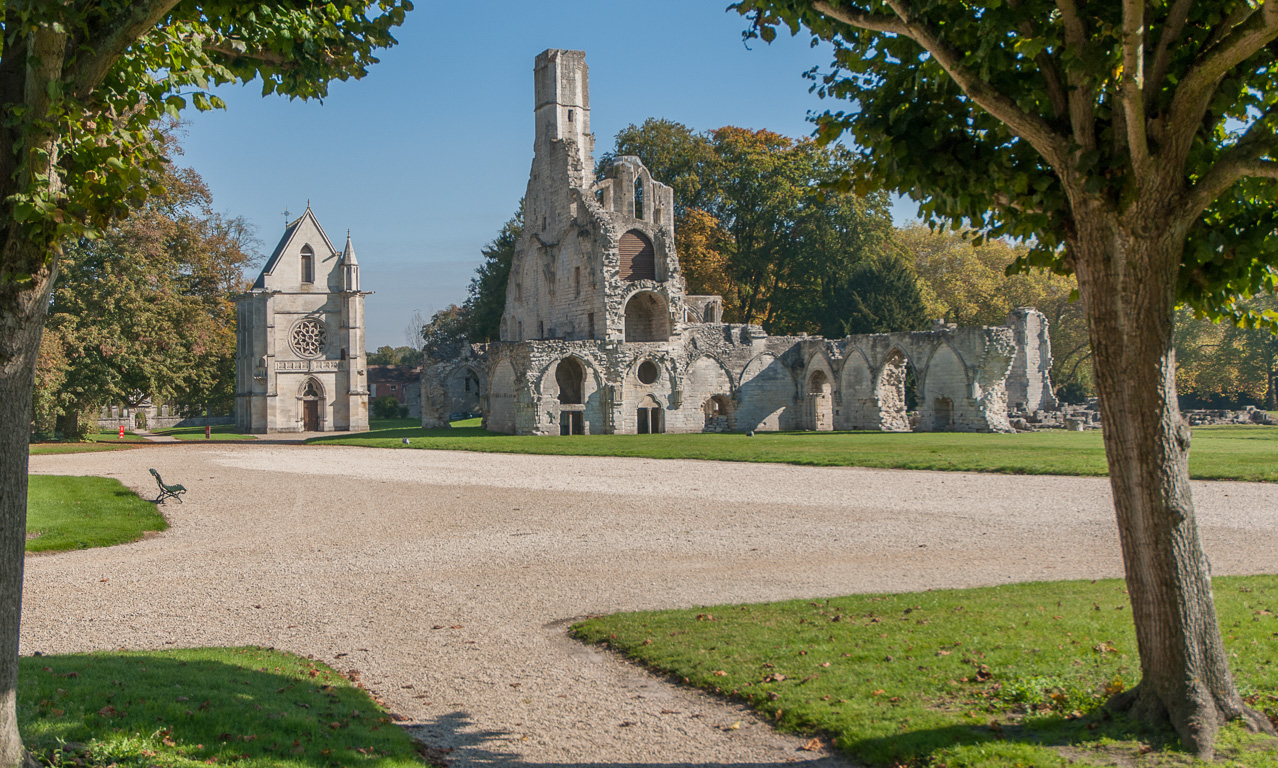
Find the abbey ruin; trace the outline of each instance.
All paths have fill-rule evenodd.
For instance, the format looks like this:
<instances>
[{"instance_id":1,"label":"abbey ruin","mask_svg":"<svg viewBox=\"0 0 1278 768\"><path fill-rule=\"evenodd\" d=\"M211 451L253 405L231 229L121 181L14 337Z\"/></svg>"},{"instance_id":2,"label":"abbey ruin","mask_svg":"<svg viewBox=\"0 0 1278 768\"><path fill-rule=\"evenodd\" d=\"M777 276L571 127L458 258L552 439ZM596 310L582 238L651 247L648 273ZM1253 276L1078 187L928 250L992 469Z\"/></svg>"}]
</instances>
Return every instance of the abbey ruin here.
<instances>
[{"instance_id":1,"label":"abbey ruin","mask_svg":"<svg viewBox=\"0 0 1278 768\"><path fill-rule=\"evenodd\" d=\"M1051 354L1045 318L1033 309L1015 309L1004 326L964 328L941 324L928 331L848 336L839 340L805 336L770 336L758 325L722 323L722 298L687 294L675 249L673 192L633 157L618 158L602 180L595 180L587 69L583 51L548 50L535 59L535 154L525 200L525 225L512 264L500 342L471 346L460 359L430 367L422 375L422 426L446 426L453 411L480 411L488 430L502 433L551 435L772 430L936 430L1010 432L1009 407L1031 412L1056 406L1049 377ZM917 410L913 421L907 411L906 381L912 371Z\"/></svg>"}]
</instances>

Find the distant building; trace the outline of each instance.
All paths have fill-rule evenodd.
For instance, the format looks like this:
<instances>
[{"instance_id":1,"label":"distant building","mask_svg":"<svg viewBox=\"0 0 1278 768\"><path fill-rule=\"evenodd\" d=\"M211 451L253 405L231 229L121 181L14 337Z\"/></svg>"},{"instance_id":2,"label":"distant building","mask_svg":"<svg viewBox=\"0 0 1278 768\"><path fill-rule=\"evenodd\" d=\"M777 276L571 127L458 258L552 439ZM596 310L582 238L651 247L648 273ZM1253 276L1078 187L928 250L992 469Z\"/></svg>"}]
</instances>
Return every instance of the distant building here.
<instances>
[{"instance_id":1,"label":"distant building","mask_svg":"<svg viewBox=\"0 0 1278 768\"><path fill-rule=\"evenodd\" d=\"M308 205L303 215L290 224L251 289L237 298L237 356L236 425L239 430L251 433L318 431L366 431L368 427L368 388L365 380L364 297L369 294L360 290L359 267L349 234L343 252L334 247Z\"/></svg>"},{"instance_id":2,"label":"distant building","mask_svg":"<svg viewBox=\"0 0 1278 768\"><path fill-rule=\"evenodd\" d=\"M370 401L386 396L391 396L408 409L408 417L420 418L420 368L400 365L369 365L366 370Z\"/></svg>"}]
</instances>

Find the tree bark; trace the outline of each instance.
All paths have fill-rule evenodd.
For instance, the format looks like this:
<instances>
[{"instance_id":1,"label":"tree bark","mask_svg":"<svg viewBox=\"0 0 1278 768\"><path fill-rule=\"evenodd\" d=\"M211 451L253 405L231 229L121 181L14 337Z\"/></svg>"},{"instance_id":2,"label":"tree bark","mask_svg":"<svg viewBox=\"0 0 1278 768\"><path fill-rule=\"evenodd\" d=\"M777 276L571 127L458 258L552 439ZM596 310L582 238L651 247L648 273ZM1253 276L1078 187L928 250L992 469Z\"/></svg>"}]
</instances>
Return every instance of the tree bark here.
<instances>
[{"instance_id":1,"label":"tree bark","mask_svg":"<svg viewBox=\"0 0 1278 768\"><path fill-rule=\"evenodd\" d=\"M1099 200L1091 212L1075 216L1078 227L1069 243L1075 258L1080 290L1088 314L1097 388L1104 419L1104 440L1143 677L1137 687L1112 699L1111 708L1129 711L1138 721L1173 725L1187 750L1211 760L1218 727L1227 720L1243 718L1252 729L1275 732L1265 716L1244 706L1231 675L1214 607L1208 562L1199 542L1188 476L1189 428L1182 420L1177 404L1173 339L1176 278L1188 226L1150 208L1117 214L1103 210Z\"/></svg>"},{"instance_id":2,"label":"tree bark","mask_svg":"<svg viewBox=\"0 0 1278 768\"><path fill-rule=\"evenodd\" d=\"M24 285L0 284L0 768L36 765L23 746L18 729L16 709L20 620L24 569L28 476L28 446L32 413L32 395L35 367L55 269L50 265Z\"/></svg>"}]
</instances>

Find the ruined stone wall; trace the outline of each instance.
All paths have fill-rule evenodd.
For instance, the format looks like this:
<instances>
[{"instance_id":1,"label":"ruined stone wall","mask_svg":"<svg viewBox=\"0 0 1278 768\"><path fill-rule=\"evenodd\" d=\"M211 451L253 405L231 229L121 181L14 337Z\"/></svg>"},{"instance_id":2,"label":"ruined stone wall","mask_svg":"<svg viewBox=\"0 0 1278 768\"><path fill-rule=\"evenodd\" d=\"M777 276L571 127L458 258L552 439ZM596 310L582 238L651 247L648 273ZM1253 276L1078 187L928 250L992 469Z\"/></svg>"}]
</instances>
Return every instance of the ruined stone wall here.
<instances>
[{"instance_id":1,"label":"ruined stone wall","mask_svg":"<svg viewBox=\"0 0 1278 768\"><path fill-rule=\"evenodd\" d=\"M1008 316L1006 325L1014 331L1017 349L1007 381L1008 404L1011 409L1031 412L1056 409L1059 404L1054 394L1050 376L1050 371L1053 363L1047 318L1041 313L1031 307L1015 308Z\"/></svg>"}]
</instances>

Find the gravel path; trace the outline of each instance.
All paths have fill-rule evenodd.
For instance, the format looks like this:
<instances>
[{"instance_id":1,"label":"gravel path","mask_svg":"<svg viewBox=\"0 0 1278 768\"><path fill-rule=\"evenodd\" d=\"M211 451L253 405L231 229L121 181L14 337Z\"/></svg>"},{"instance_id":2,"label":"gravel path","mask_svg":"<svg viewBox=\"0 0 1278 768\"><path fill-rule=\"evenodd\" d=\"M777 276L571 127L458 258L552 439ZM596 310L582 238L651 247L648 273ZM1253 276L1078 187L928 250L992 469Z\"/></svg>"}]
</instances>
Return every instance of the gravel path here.
<instances>
[{"instance_id":1,"label":"gravel path","mask_svg":"<svg viewBox=\"0 0 1278 768\"><path fill-rule=\"evenodd\" d=\"M271 445L177 445L104 453L31 457L33 473L109 475L150 496L149 466L190 489L185 505L168 504L169 532L133 545L27 558L22 652L245 644L276 646L363 672L363 680L459 768L478 765L765 766L802 760L842 766L829 754L796 751L802 740L784 736L732 705L674 686L565 637L572 618L621 610L1122 575L1106 480L716 463ZM1216 574L1278 572L1278 486L1196 482L1194 489L1205 546Z\"/></svg>"}]
</instances>

